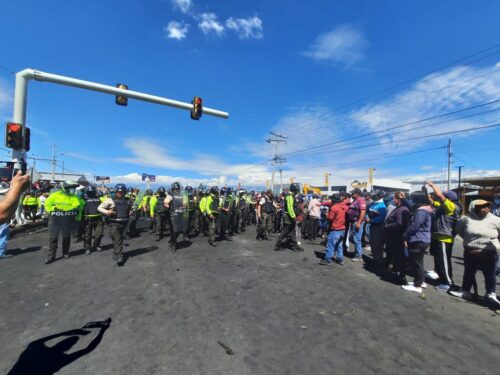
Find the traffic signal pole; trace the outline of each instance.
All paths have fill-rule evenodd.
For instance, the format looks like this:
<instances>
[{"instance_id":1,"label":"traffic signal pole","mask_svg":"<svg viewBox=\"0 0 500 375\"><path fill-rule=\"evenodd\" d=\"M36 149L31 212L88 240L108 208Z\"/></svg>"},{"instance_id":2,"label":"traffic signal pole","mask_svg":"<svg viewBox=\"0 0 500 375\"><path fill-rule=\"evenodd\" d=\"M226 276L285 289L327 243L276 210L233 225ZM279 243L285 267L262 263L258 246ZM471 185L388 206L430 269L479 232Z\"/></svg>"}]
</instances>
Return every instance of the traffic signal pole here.
<instances>
[{"instance_id":1,"label":"traffic signal pole","mask_svg":"<svg viewBox=\"0 0 500 375\"><path fill-rule=\"evenodd\" d=\"M23 140L25 128L27 101L28 84L30 80L34 80L43 82L47 82L110 94L115 96L118 95L129 98L191 111L193 107L193 104L174 100L166 98L129 90L124 90L116 87L54 74L39 71L32 69L26 69L16 73L13 122L23 124ZM203 114L228 119L229 113L205 107L202 108ZM24 149L12 149L12 161L20 162L25 159L25 153Z\"/></svg>"}]
</instances>

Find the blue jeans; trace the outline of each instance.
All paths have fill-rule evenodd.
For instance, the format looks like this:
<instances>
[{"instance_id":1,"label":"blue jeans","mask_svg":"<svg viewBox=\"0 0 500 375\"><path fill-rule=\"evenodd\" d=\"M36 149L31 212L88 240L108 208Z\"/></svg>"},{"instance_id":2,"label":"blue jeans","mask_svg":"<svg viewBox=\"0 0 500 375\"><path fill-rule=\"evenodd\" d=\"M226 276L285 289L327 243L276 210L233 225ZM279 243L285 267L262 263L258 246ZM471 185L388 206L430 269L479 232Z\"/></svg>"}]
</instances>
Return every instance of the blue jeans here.
<instances>
[{"instance_id":1,"label":"blue jeans","mask_svg":"<svg viewBox=\"0 0 500 375\"><path fill-rule=\"evenodd\" d=\"M7 248L7 244L9 236L10 227L9 223L5 223L5 224L0 225L0 256L6 255L5 254L5 252Z\"/></svg>"},{"instance_id":2,"label":"blue jeans","mask_svg":"<svg viewBox=\"0 0 500 375\"><path fill-rule=\"evenodd\" d=\"M340 230L336 231L332 230L328 236L327 247L327 251L324 260L331 262L333 257L334 252L336 255L337 261L341 261L343 258L343 246L344 230Z\"/></svg>"},{"instance_id":3,"label":"blue jeans","mask_svg":"<svg viewBox=\"0 0 500 375\"><path fill-rule=\"evenodd\" d=\"M359 230L356 230L356 222L354 222L350 224L350 238L353 243L354 243L355 247L355 256L358 257L362 257L363 252L362 243L362 238L364 223L361 223Z\"/></svg>"}]
</instances>

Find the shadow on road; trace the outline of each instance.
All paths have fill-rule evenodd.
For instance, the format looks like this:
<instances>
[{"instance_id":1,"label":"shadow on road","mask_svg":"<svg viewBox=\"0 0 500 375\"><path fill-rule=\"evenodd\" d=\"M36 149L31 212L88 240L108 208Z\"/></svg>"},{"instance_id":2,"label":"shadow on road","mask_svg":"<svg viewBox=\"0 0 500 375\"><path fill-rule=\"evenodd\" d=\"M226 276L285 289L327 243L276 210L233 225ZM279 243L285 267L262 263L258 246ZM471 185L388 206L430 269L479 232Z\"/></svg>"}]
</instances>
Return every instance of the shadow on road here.
<instances>
[{"instance_id":1,"label":"shadow on road","mask_svg":"<svg viewBox=\"0 0 500 375\"><path fill-rule=\"evenodd\" d=\"M111 321L111 317L103 321L89 322L81 328L67 331L48 336L34 341L30 343L21 355L13 367L8 373L8 375L24 375L29 374L48 375L53 374L59 371L65 366L85 355L93 351L100 343L105 332L109 328ZM86 348L67 354L68 351L79 341L80 337L91 333L93 329L98 329L96 337L90 342ZM46 346L46 342L58 338L64 337L68 336L51 347Z\"/></svg>"},{"instance_id":2,"label":"shadow on road","mask_svg":"<svg viewBox=\"0 0 500 375\"><path fill-rule=\"evenodd\" d=\"M5 252L10 255L15 256L31 252L33 252L41 250L42 247L40 246L34 246L23 249L19 248L8 250Z\"/></svg>"}]
</instances>

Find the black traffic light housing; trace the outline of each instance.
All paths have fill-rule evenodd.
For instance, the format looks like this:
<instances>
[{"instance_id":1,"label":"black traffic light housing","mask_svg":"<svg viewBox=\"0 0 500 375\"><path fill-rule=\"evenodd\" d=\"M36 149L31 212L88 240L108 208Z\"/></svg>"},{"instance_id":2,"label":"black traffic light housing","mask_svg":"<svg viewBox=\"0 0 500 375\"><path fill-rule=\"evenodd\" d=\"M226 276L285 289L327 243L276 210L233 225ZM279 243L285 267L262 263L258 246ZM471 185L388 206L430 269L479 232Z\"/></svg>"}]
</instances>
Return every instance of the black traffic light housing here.
<instances>
[{"instance_id":1,"label":"black traffic light housing","mask_svg":"<svg viewBox=\"0 0 500 375\"><path fill-rule=\"evenodd\" d=\"M20 124L11 122L7 122L6 125L5 146L10 148L17 149L23 149L23 135L22 137L23 126Z\"/></svg>"},{"instance_id":2,"label":"black traffic light housing","mask_svg":"<svg viewBox=\"0 0 500 375\"><path fill-rule=\"evenodd\" d=\"M193 106L191 112L191 119L195 120L199 120L202 115L203 109L203 101L201 97L194 97L192 102Z\"/></svg>"},{"instance_id":3,"label":"black traffic light housing","mask_svg":"<svg viewBox=\"0 0 500 375\"><path fill-rule=\"evenodd\" d=\"M24 149L25 151L29 151L30 149L30 141L31 133L30 128L26 127L25 129L24 138Z\"/></svg>"},{"instance_id":4,"label":"black traffic light housing","mask_svg":"<svg viewBox=\"0 0 500 375\"><path fill-rule=\"evenodd\" d=\"M118 95L115 98L115 102L117 105L126 106L128 105L128 98L124 96ZM124 84L118 83L116 86L116 87L124 90L128 90L128 86Z\"/></svg>"}]
</instances>

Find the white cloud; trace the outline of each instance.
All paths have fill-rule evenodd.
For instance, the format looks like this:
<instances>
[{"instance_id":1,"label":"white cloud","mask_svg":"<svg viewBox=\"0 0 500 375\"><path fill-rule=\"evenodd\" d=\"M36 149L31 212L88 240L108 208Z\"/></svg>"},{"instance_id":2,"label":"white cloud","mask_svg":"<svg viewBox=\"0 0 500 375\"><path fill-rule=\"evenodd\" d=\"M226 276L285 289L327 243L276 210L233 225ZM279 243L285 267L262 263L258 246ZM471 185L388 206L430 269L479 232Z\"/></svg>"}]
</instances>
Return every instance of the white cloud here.
<instances>
[{"instance_id":1,"label":"white cloud","mask_svg":"<svg viewBox=\"0 0 500 375\"><path fill-rule=\"evenodd\" d=\"M202 31L205 34L215 33L217 36L221 36L224 34L225 28L222 23L218 21L218 16L214 13L202 13L200 16L200 20L198 26Z\"/></svg>"},{"instance_id":2,"label":"white cloud","mask_svg":"<svg viewBox=\"0 0 500 375\"><path fill-rule=\"evenodd\" d=\"M420 167L422 168L420 169L427 171L427 170L431 170L434 169L434 166L430 165L424 165Z\"/></svg>"},{"instance_id":3,"label":"white cloud","mask_svg":"<svg viewBox=\"0 0 500 375\"><path fill-rule=\"evenodd\" d=\"M193 4L192 0L171 0L172 5L175 9L179 9L182 13L187 13L191 8Z\"/></svg>"},{"instance_id":4,"label":"white cloud","mask_svg":"<svg viewBox=\"0 0 500 375\"><path fill-rule=\"evenodd\" d=\"M171 39L180 40L184 39L187 35L188 30L190 25L188 24L183 23L175 21L170 21L166 27L164 27L165 37Z\"/></svg>"},{"instance_id":5,"label":"white cloud","mask_svg":"<svg viewBox=\"0 0 500 375\"><path fill-rule=\"evenodd\" d=\"M447 71L433 74L423 78L407 89L390 98L375 104L370 104L352 112L346 120L353 124L362 132L380 131L388 128L413 122L429 117L470 107L497 99L500 91L500 82L499 67L476 68L469 67L456 67ZM387 133L392 133L375 141L379 143L404 141L412 138L413 142L404 142L399 144L389 143L385 147L397 152L418 148L432 141L450 138L446 136L429 138L416 138L428 135L484 126L498 122L498 112L484 114L465 118L473 114L500 108L499 103L483 107L475 111L466 111L453 116L449 116L402 127ZM452 138L468 136L468 132L453 134Z\"/></svg>"},{"instance_id":6,"label":"white cloud","mask_svg":"<svg viewBox=\"0 0 500 375\"><path fill-rule=\"evenodd\" d=\"M120 162L176 171L194 172L200 175L213 177L226 176L230 177L235 181L244 181L248 183L252 183L256 181L263 181L262 176L268 174L268 168L263 164L259 165L245 164L229 164L220 160L216 157L212 155L198 154L192 159L180 159L170 154L167 149L152 140L144 138L126 139L124 145L132 154L130 157L123 157L116 160Z\"/></svg>"},{"instance_id":7,"label":"white cloud","mask_svg":"<svg viewBox=\"0 0 500 375\"><path fill-rule=\"evenodd\" d=\"M336 64L340 64L347 68L353 66L364 58L364 52L369 44L362 32L351 25L339 25L330 32L320 35L304 54L306 56L315 60L332 62Z\"/></svg>"},{"instance_id":8,"label":"white cloud","mask_svg":"<svg viewBox=\"0 0 500 375\"><path fill-rule=\"evenodd\" d=\"M226 20L225 24L228 29L235 31L240 39L261 39L263 36L263 32L262 21L259 17L255 16L254 17L244 18L235 18L231 17Z\"/></svg>"}]
</instances>

